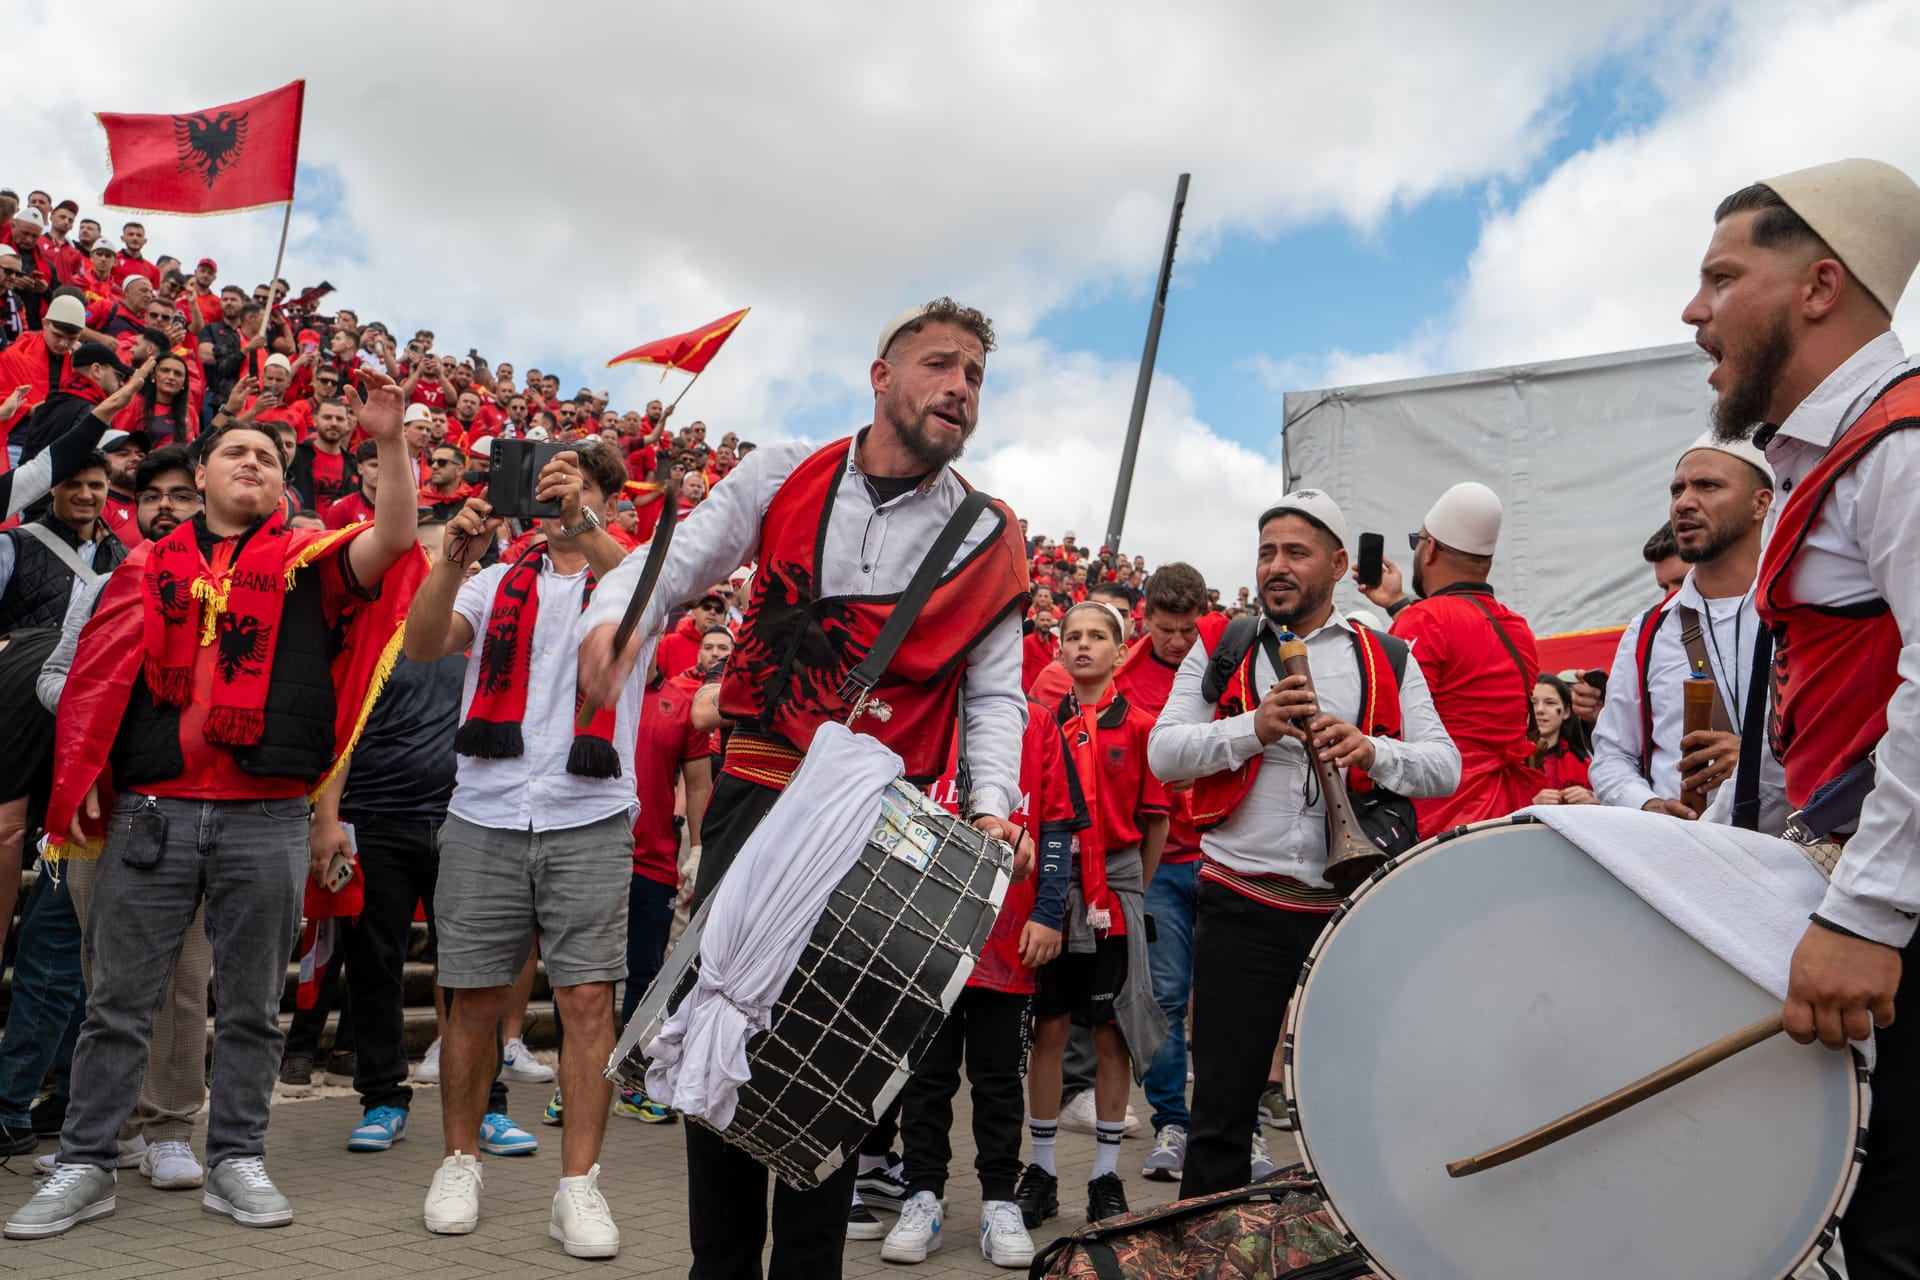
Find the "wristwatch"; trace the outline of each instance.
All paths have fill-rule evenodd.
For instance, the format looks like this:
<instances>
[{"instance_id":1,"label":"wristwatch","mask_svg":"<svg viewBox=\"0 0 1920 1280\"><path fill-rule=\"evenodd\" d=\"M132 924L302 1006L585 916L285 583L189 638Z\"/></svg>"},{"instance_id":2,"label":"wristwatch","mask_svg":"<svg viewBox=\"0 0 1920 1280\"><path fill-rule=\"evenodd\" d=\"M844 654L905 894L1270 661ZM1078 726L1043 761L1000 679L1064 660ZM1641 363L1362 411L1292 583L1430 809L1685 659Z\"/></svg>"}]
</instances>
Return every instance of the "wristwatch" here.
<instances>
[{"instance_id":1,"label":"wristwatch","mask_svg":"<svg viewBox=\"0 0 1920 1280\"><path fill-rule=\"evenodd\" d=\"M576 538L591 530L604 528L604 524L600 516L590 507L582 507L582 521L575 526L562 527L559 531L560 536L570 539Z\"/></svg>"}]
</instances>

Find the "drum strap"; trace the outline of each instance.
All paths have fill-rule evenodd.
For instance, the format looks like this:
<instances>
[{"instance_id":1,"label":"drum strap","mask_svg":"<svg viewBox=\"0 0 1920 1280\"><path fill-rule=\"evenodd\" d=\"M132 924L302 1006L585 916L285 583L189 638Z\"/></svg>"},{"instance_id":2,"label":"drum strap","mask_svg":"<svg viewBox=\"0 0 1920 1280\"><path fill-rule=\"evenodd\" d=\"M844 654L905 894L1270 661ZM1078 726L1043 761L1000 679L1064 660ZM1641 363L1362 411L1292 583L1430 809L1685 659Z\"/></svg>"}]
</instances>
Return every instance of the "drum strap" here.
<instances>
[{"instance_id":1,"label":"drum strap","mask_svg":"<svg viewBox=\"0 0 1920 1280\"><path fill-rule=\"evenodd\" d=\"M1762 765L1761 753L1768 750L1766 736L1772 657L1774 639L1771 629L1762 626L1757 636L1741 734L1742 742L1739 764L1735 780L1732 825L1745 830L1758 830L1760 814L1759 784Z\"/></svg>"}]
</instances>

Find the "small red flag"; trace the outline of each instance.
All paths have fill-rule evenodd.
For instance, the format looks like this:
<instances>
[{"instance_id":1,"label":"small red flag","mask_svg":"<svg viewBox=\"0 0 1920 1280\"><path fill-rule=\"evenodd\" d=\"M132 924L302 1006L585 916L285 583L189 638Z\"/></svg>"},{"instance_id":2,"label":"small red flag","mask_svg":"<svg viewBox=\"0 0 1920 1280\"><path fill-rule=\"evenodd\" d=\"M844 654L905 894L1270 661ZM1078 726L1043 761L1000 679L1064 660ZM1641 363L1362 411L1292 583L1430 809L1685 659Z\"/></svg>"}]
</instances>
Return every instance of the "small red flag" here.
<instances>
[{"instance_id":1,"label":"small red flag","mask_svg":"<svg viewBox=\"0 0 1920 1280\"><path fill-rule=\"evenodd\" d=\"M107 136L112 176L102 197L105 205L142 212L197 215L245 210L293 201L304 94L304 79L248 100L176 115L95 114Z\"/></svg>"},{"instance_id":2,"label":"small red flag","mask_svg":"<svg viewBox=\"0 0 1920 1280\"><path fill-rule=\"evenodd\" d=\"M751 308L738 311L700 328L680 335L644 344L613 358L606 365L610 368L623 363L649 363L695 374L701 373Z\"/></svg>"}]
</instances>

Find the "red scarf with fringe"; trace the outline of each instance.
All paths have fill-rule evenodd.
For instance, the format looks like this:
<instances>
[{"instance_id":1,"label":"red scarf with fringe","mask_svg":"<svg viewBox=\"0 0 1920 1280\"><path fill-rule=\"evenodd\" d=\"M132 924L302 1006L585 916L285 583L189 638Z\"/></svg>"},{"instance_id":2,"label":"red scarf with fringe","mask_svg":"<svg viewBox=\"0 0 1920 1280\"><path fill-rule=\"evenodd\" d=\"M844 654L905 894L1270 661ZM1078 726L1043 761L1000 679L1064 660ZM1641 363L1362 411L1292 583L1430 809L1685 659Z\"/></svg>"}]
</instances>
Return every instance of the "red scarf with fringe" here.
<instances>
[{"instance_id":1,"label":"red scarf with fringe","mask_svg":"<svg viewBox=\"0 0 1920 1280\"><path fill-rule=\"evenodd\" d=\"M490 760L521 758L524 752L523 722L526 716L532 649L539 608L538 584L545 553L544 546L535 546L520 557L501 577L491 604L486 632L481 644L478 680L468 715L455 737L455 748L461 755ZM616 725L616 705L601 707L584 730L576 723L566 771L577 776L600 778L620 777L620 760L612 741ZM596 579L589 568L580 606L584 613L593 593ZM580 698L576 690L576 714Z\"/></svg>"},{"instance_id":2,"label":"red scarf with fringe","mask_svg":"<svg viewBox=\"0 0 1920 1280\"><path fill-rule=\"evenodd\" d=\"M145 678L157 701L185 708L191 697L197 649L216 644L214 701L206 720L207 740L225 747L256 745L264 730L264 708L285 598L295 571L307 561L295 553L283 510L276 509L267 519L239 536L228 556L216 549L217 567L208 563L196 534L196 522L184 522L149 551L142 579L147 608L143 629Z\"/></svg>"}]
</instances>

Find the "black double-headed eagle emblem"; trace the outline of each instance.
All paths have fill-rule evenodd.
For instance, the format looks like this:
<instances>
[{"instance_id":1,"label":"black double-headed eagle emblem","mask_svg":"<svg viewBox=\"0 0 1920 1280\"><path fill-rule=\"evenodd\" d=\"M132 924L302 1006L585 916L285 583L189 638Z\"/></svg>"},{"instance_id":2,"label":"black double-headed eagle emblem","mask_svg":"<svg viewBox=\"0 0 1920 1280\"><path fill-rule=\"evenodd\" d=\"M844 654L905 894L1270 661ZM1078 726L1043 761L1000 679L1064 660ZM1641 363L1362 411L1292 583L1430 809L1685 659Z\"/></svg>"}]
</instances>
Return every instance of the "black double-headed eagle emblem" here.
<instances>
[{"instance_id":1,"label":"black double-headed eagle emblem","mask_svg":"<svg viewBox=\"0 0 1920 1280\"><path fill-rule=\"evenodd\" d=\"M197 171L210 189L241 156L246 143L248 112L222 111L215 113L202 112L173 117L174 132L179 154L180 172Z\"/></svg>"}]
</instances>

